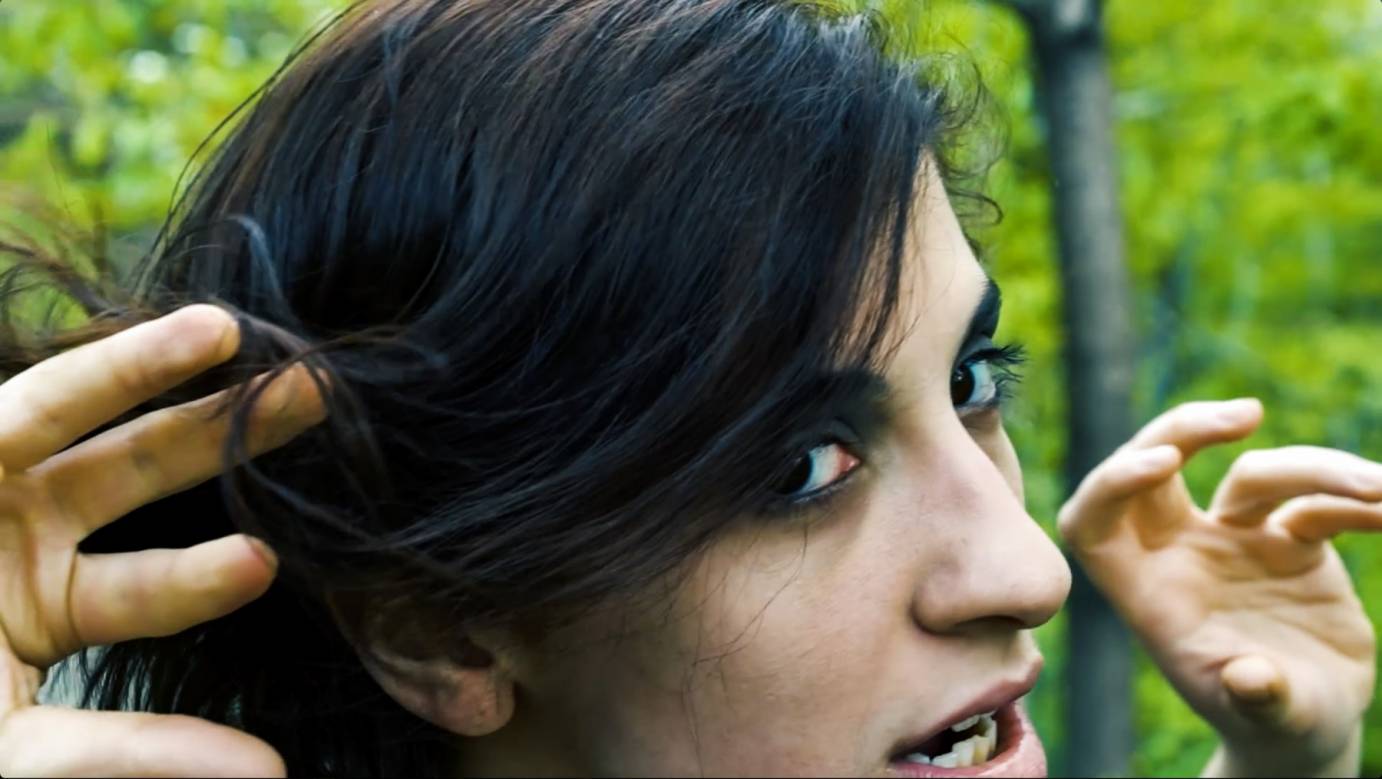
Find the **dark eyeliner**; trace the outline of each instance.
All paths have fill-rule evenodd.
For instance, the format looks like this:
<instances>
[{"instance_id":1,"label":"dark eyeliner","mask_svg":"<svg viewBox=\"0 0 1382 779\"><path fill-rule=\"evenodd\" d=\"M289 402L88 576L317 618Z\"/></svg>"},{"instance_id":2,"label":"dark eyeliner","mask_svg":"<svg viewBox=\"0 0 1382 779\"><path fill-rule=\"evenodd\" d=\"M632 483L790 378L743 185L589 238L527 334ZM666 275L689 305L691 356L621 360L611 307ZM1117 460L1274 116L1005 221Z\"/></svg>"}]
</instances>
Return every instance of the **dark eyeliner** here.
<instances>
[{"instance_id":1,"label":"dark eyeliner","mask_svg":"<svg viewBox=\"0 0 1382 779\"><path fill-rule=\"evenodd\" d=\"M844 420L837 418L816 429L812 435L801 437L790 462L795 463L796 458L808 455L815 447L836 443L860 463L836 481L809 494L795 497L768 495L760 512L768 516L791 519L826 508L829 502L853 482L855 478L867 465L865 439L855 427ZM865 415L864 420L870 419L870 415Z\"/></svg>"},{"instance_id":2,"label":"dark eyeliner","mask_svg":"<svg viewBox=\"0 0 1382 779\"><path fill-rule=\"evenodd\" d=\"M828 512L834 504L853 483L858 475L865 467L863 459L859 458L861 463L836 482L808 496L794 499L781 499L772 501L764 509L763 514L778 520L791 522L804 521L818 517L821 513Z\"/></svg>"},{"instance_id":3,"label":"dark eyeliner","mask_svg":"<svg viewBox=\"0 0 1382 779\"><path fill-rule=\"evenodd\" d=\"M981 362L986 362L992 370L995 387L995 395L992 401L976 407L970 407L970 410L983 410L1000 407L1006 401L1011 399L1022 379L1021 367L1027 360L1026 348L1019 343L1013 342L1001 345L992 343L986 336L978 349L969 353L960 363L960 367L966 367Z\"/></svg>"}]
</instances>

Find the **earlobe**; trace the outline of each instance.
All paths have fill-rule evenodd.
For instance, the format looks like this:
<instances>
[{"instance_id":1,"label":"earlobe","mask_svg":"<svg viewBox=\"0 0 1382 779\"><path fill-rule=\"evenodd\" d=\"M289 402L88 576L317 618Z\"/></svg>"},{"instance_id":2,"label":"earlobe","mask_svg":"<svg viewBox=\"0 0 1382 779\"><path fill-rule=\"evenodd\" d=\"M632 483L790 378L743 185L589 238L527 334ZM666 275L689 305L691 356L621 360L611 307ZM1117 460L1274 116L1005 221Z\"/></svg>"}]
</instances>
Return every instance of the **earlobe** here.
<instances>
[{"instance_id":1,"label":"earlobe","mask_svg":"<svg viewBox=\"0 0 1382 779\"><path fill-rule=\"evenodd\" d=\"M439 727L462 736L475 737L491 734L505 726L513 717L515 705L514 681L498 662L492 660L484 664L465 664L443 657L420 660L375 651L359 653L366 669L385 691L407 710Z\"/></svg>"}]
</instances>

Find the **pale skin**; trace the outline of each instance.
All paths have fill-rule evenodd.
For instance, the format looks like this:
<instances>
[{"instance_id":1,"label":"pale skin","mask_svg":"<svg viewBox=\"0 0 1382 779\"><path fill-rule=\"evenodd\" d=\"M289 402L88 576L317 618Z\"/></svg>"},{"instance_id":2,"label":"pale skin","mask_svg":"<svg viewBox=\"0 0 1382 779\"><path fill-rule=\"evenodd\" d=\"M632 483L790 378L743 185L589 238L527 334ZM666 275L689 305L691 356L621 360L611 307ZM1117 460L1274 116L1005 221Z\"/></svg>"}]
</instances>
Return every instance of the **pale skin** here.
<instances>
[{"instance_id":1,"label":"pale skin","mask_svg":"<svg viewBox=\"0 0 1382 779\"><path fill-rule=\"evenodd\" d=\"M459 668L438 660L404 674L386 663L371 670L401 704L463 737L461 770L479 773L886 774L891 744L995 683L1024 676L1040 663L1030 631L1057 612L1070 587L1065 560L1023 508L1020 469L997 410L956 409L949 382L986 281L937 185L918 209L896 357L886 370L894 421L859 460L857 473L830 511L810 520L745 522L687 565L656 609L616 604L533 645L502 635L472 635L497 661L487 668ZM238 535L190 549L105 557L78 555L78 540L141 504L216 475L224 423L199 408L159 413L73 446L87 430L229 358L239 345L232 318L202 305L61 355L0 386L0 775L282 775L283 763L268 745L244 733L192 718L38 707L34 698L42 670L85 646L170 633L226 613L262 594L275 574L273 555ZM1356 775L1362 714L1372 699L1375 658L1374 633L1330 540L1340 532L1382 529L1382 466L1343 452L1308 447L1252 452L1236 461L1207 509L1194 505L1179 474L1184 462L1206 446L1244 439L1261 423L1261 404L1244 400L1187 404L1157 417L1088 477L1059 516L1062 535L1182 695L1220 733L1222 746L1205 771L1225 775ZM254 431L256 452L280 445L322 418L313 382L294 372L267 393Z\"/></svg>"}]
</instances>

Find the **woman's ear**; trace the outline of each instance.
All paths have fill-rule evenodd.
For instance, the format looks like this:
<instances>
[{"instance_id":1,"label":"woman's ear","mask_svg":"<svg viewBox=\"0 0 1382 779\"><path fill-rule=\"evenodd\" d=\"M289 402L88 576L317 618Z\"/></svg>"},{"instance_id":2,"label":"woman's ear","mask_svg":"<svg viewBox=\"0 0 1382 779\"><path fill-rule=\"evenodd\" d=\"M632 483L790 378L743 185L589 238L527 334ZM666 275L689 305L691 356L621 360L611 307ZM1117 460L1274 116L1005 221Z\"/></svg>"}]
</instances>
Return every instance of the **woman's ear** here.
<instances>
[{"instance_id":1,"label":"woman's ear","mask_svg":"<svg viewBox=\"0 0 1382 779\"><path fill-rule=\"evenodd\" d=\"M417 604L405 612L358 594L331 593L326 596L327 606L364 666L382 689L405 709L447 731L469 737L486 736L504 727L515 715L515 682L500 647L505 645L500 637L452 631L423 631L418 628L424 621ZM445 616L433 614L434 624L446 624Z\"/></svg>"},{"instance_id":2,"label":"woman's ear","mask_svg":"<svg viewBox=\"0 0 1382 779\"><path fill-rule=\"evenodd\" d=\"M513 718L515 706L514 680L492 652L473 644L460 652L451 652L423 658L407 657L381 649L359 650L359 654L368 672L392 698L412 713L448 731L467 737L484 736L498 731Z\"/></svg>"}]
</instances>

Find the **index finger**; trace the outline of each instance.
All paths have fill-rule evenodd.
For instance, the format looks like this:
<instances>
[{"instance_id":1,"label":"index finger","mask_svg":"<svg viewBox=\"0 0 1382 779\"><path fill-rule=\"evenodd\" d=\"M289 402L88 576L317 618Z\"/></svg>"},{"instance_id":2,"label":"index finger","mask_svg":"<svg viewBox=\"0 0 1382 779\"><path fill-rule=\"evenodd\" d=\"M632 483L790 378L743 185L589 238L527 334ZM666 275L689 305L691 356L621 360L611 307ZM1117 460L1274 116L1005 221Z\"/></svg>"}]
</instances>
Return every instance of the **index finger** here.
<instances>
[{"instance_id":1,"label":"index finger","mask_svg":"<svg viewBox=\"0 0 1382 779\"><path fill-rule=\"evenodd\" d=\"M214 306L198 304L57 355L0 384L0 462L9 470L24 470L51 456L105 422L231 358L239 348L239 330L232 315Z\"/></svg>"},{"instance_id":2,"label":"index finger","mask_svg":"<svg viewBox=\"0 0 1382 779\"><path fill-rule=\"evenodd\" d=\"M1184 460L1188 460L1200 450L1210 446L1240 440L1251 434L1261 422L1263 415L1262 403L1253 397L1224 401L1203 401L1184 403L1161 414L1145 425L1126 446L1133 449L1148 449L1167 444L1173 445L1180 449Z\"/></svg>"}]
</instances>

